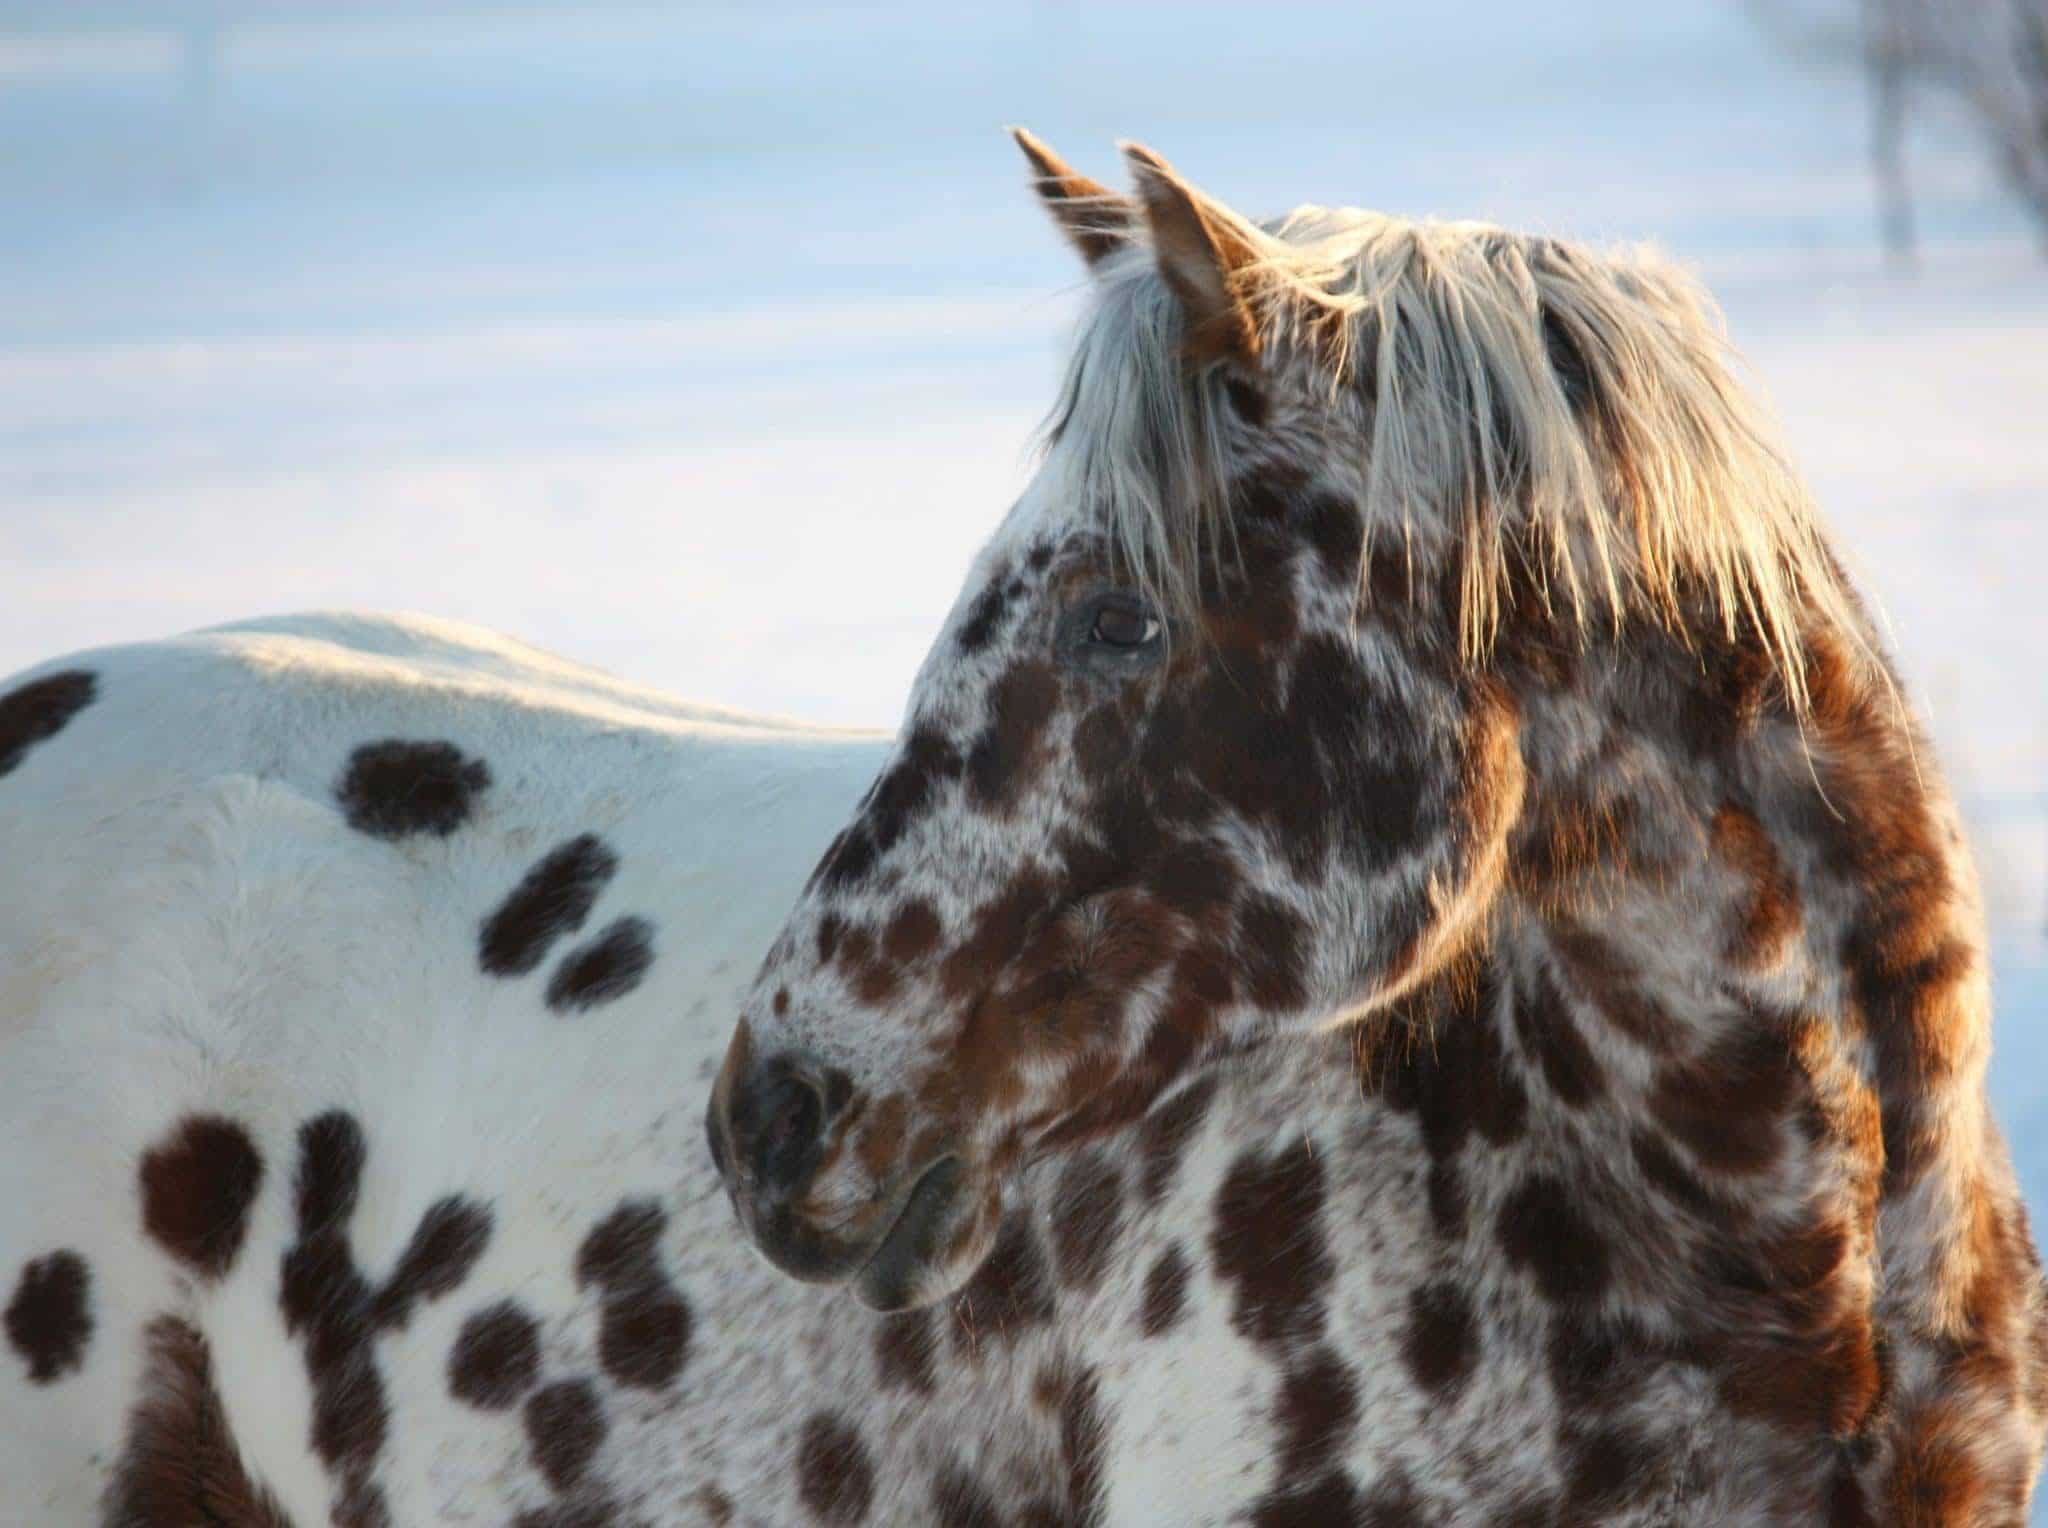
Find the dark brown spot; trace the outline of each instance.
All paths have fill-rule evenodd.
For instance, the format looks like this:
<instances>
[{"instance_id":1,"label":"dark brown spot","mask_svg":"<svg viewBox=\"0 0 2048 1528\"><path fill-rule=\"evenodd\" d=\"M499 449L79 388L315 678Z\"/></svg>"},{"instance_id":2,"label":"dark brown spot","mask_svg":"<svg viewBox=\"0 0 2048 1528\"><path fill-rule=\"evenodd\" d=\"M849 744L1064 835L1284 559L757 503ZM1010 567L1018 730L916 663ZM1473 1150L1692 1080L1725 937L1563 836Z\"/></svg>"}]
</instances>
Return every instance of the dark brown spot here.
<instances>
[{"instance_id":1,"label":"dark brown spot","mask_svg":"<svg viewBox=\"0 0 2048 1528\"><path fill-rule=\"evenodd\" d=\"M829 891L847 888L863 881L878 860L875 842L863 823L856 822L840 832L829 844L812 876L812 884ZM829 954L823 942L821 929L820 961L829 960Z\"/></svg>"},{"instance_id":2,"label":"dark brown spot","mask_svg":"<svg viewBox=\"0 0 2048 1528\"><path fill-rule=\"evenodd\" d=\"M1085 1293L1096 1289L1108 1267L1121 1224L1123 1191L1121 1171L1099 1154L1088 1153L1075 1157L1065 1169L1054 1192L1051 1214L1052 1243L1060 1283Z\"/></svg>"},{"instance_id":3,"label":"dark brown spot","mask_svg":"<svg viewBox=\"0 0 2048 1528\"><path fill-rule=\"evenodd\" d=\"M1332 1469L1303 1482L1287 1482L1256 1500L1247 1520L1254 1528L1324 1528L1339 1523L1354 1528L1422 1528L1426 1522L1409 1496L1389 1497L1386 1484L1376 1487L1372 1499L1361 1501L1356 1484L1343 1469Z\"/></svg>"},{"instance_id":4,"label":"dark brown spot","mask_svg":"<svg viewBox=\"0 0 2048 1528\"><path fill-rule=\"evenodd\" d=\"M1307 1003L1305 964L1310 930L1302 916L1273 897L1256 893L1237 909L1237 938L1242 977L1252 1000L1267 1011L1292 1012Z\"/></svg>"},{"instance_id":5,"label":"dark brown spot","mask_svg":"<svg viewBox=\"0 0 2048 1528\"><path fill-rule=\"evenodd\" d=\"M536 864L483 924L479 936L481 970L495 976L523 975L537 968L559 936L581 929L604 886L617 871L618 856L593 834L583 834L556 848Z\"/></svg>"},{"instance_id":6,"label":"dark brown spot","mask_svg":"<svg viewBox=\"0 0 2048 1528\"><path fill-rule=\"evenodd\" d=\"M291 1528L287 1517L271 1495L248 1477L214 1382L208 1345L198 1330L174 1317L159 1317L146 1327L144 1371L137 1404L130 1415L126 1442L107 1489L101 1521L107 1528L161 1528L165 1525L202 1525L206 1528Z\"/></svg>"},{"instance_id":7,"label":"dark brown spot","mask_svg":"<svg viewBox=\"0 0 2048 1528\"><path fill-rule=\"evenodd\" d=\"M1170 1188L1184 1154L1203 1121L1215 1095L1214 1080L1205 1078L1179 1091L1148 1113L1141 1124L1139 1139L1141 1158L1140 1194L1145 1206L1157 1206Z\"/></svg>"},{"instance_id":8,"label":"dark brown spot","mask_svg":"<svg viewBox=\"0 0 2048 1528\"><path fill-rule=\"evenodd\" d=\"M604 1440L608 1429L595 1388L587 1380L560 1381L534 1393L524 1407L523 1418L532 1461L544 1478L558 1491L570 1489L581 1479Z\"/></svg>"},{"instance_id":9,"label":"dark brown spot","mask_svg":"<svg viewBox=\"0 0 2048 1528\"><path fill-rule=\"evenodd\" d=\"M978 1479L957 1466L947 1466L933 1479L932 1508L937 1528L1008 1528L1007 1517Z\"/></svg>"},{"instance_id":10,"label":"dark brown spot","mask_svg":"<svg viewBox=\"0 0 2048 1528\"><path fill-rule=\"evenodd\" d=\"M334 793L350 827L372 837L394 841L418 834L446 837L471 816L477 798L491 783L490 771L483 761L468 759L452 743L388 740L362 745L354 751Z\"/></svg>"},{"instance_id":11,"label":"dark brown spot","mask_svg":"<svg viewBox=\"0 0 2048 1528\"><path fill-rule=\"evenodd\" d=\"M1079 1528L1094 1528L1104 1520L1105 1510L1103 1471L1108 1442L1108 1425L1103 1412L1095 1373L1085 1370L1073 1376L1065 1385L1059 1407L1061 1453L1066 1469L1067 1521Z\"/></svg>"},{"instance_id":12,"label":"dark brown spot","mask_svg":"<svg viewBox=\"0 0 2048 1528\"><path fill-rule=\"evenodd\" d=\"M1685 1037L1684 1029L1640 983L1626 958L1613 942L1579 925L1561 921L1553 925L1553 946L1565 971L1595 1011L1632 1040L1652 1052L1668 1053L1679 1047Z\"/></svg>"},{"instance_id":13,"label":"dark brown spot","mask_svg":"<svg viewBox=\"0 0 2048 1528\"><path fill-rule=\"evenodd\" d=\"M1310 546L1317 557L1324 580L1339 590L1350 591L1360 583L1363 553L1363 517L1355 505L1335 495L1321 494L1309 501L1302 511L1302 525Z\"/></svg>"},{"instance_id":14,"label":"dark brown spot","mask_svg":"<svg viewBox=\"0 0 2048 1528\"><path fill-rule=\"evenodd\" d=\"M142 1156L139 1174L144 1229L164 1250L204 1278L217 1279L230 1269L247 1235L249 1213L262 1183L263 1162L244 1127L219 1115L196 1115L186 1117L162 1143Z\"/></svg>"},{"instance_id":15,"label":"dark brown spot","mask_svg":"<svg viewBox=\"0 0 2048 1528\"><path fill-rule=\"evenodd\" d=\"M688 1303L668 1285L642 1286L622 1296L614 1295L602 1308L598 1355L606 1373L618 1384L649 1390L662 1390L673 1384L682 1371L687 1354L691 1330L691 1316Z\"/></svg>"},{"instance_id":16,"label":"dark brown spot","mask_svg":"<svg viewBox=\"0 0 2048 1528\"><path fill-rule=\"evenodd\" d=\"M1280 1485L1314 1478L1337 1461L1338 1454L1359 1419L1359 1396L1356 1376L1338 1356L1326 1348L1317 1348L1286 1373L1273 1410L1282 1441L1278 1472Z\"/></svg>"},{"instance_id":17,"label":"dark brown spot","mask_svg":"<svg viewBox=\"0 0 2048 1528\"><path fill-rule=\"evenodd\" d=\"M1504 988L1498 971L1489 961L1470 974L1454 973L1397 1006L1381 1023L1359 1025L1354 1029L1353 1061L1363 1092L1383 1098L1392 1109L1416 1114L1432 1171L1430 1194L1438 1229L1450 1234L1462 1225L1462 1211L1453 1212L1454 1160L1474 1131L1496 1147L1515 1143L1526 1128L1527 1098L1506 1056L1500 1033Z\"/></svg>"},{"instance_id":18,"label":"dark brown spot","mask_svg":"<svg viewBox=\"0 0 2048 1528\"><path fill-rule=\"evenodd\" d=\"M1033 780L1044 761L1043 736L1059 699L1058 678L1049 664L1028 661L1012 667L992 686L989 697L990 721L971 747L967 761L967 776L976 796L984 805L1007 807Z\"/></svg>"},{"instance_id":19,"label":"dark brown spot","mask_svg":"<svg viewBox=\"0 0 2048 1528\"><path fill-rule=\"evenodd\" d=\"M1477 1332L1469 1299L1461 1288L1447 1281L1435 1281L1418 1287L1410 1295L1408 1323L1402 1342L1403 1357L1416 1381L1431 1392L1455 1394L1471 1373L1477 1353Z\"/></svg>"},{"instance_id":20,"label":"dark brown spot","mask_svg":"<svg viewBox=\"0 0 2048 1528\"><path fill-rule=\"evenodd\" d=\"M969 609L959 633L958 646L963 655L972 656L986 647L992 639L1006 612L1007 604L1003 574L998 573L982 589Z\"/></svg>"},{"instance_id":21,"label":"dark brown spot","mask_svg":"<svg viewBox=\"0 0 2048 1528\"><path fill-rule=\"evenodd\" d=\"M692 1328L691 1310L663 1267L659 1248L667 1216L652 1200L628 1200L619 1206L587 1236L577 1256L578 1287L598 1286L602 1292L598 1345L600 1363L616 1383L646 1390L662 1390L676 1382L687 1360Z\"/></svg>"},{"instance_id":22,"label":"dark brown spot","mask_svg":"<svg viewBox=\"0 0 2048 1528\"><path fill-rule=\"evenodd\" d=\"M1700 1057L1664 1067L1649 1100L1657 1119L1702 1165L1732 1175L1763 1172L1776 1161L1784 1142L1782 1122L1807 1089L1794 1049L1794 1024L1787 1018L1752 1009Z\"/></svg>"},{"instance_id":23,"label":"dark brown spot","mask_svg":"<svg viewBox=\"0 0 2048 1528\"><path fill-rule=\"evenodd\" d=\"M346 1474L329 1513L332 1528L400 1528L391 1512L383 1489L364 1473L357 1471Z\"/></svg>"},{"instance_id":24,"label":"dark brown spot","mask_svg":"<svg viewBox=\"0 0 2048 1528\"><path fill-rule=\"evenodd\" d=\"M820 966L829 966L832 962L845 927L843 920L835 913L827 912L819 921L815 935L816 962Z\"/></svg>"},{"instance_id":25,"label":"dark brown spot","mask_svg":"<svg viewBox=\"0 0 2048 1528\"><path fill-rule=\"evenodd\" d=\"M1265 424L1268 414L1270 401L1264 388L1243 376L1226 371L1224 379L1224 391L1232 409L1247 423L1255 427Z\"/></svg>"},{"instance_id":26,"label":"dark brown spot","mask_svg":"<svg viewBox=\"0 0 2048 1528\"><path fill-rule=\"evenodd\" d=\"M932 1393L935 1382L934 1360L936 1343L929 1310L914 1310L879 1318L876 1332L876 1356L881 1384L886 1388L899 1388L925 1395Z\"/></svg>"},{"instance_id":27,"label":"dark brown spot","mask_svg":"<svg viewBox=\"0 0 2048 1528\"><path fill-rule=\"evenodd\" d=\"M1540 1172L1525 1179L1501 1206L1497 1228L1500 1243L1511 1263L1532 1275L1544 1296L1555 1303L1584 1302L1599 1297L1609 1279L1609 1249L1598 1231L1573 1203L1565 1183Z\"/></svg>"},{"instance_id":28,"label":"dark brown spot","mask_svg":"<svg viewBox=\"0 0 2048 1528\"><path fill-rule=\"evenodd\" d=\"M18 687L0 698L0 778L14 771L32 748L56 735L97 696L97 675L87 670L64 670Z\"/></svg>"},{"instance_id":29,"label":"dark brown spot","mask_svg":"<svg viewBox=\"0 0 2048 1528\"><path fill-rule=\"evenodd\" d=\"M309 1442L324 1463L344 1480L366 1481L389 1432L390 1410L382 1375L375 1363L367 1328L361 1323L358 1305L353 1300L337 1314L323 1319L310 1334L308 1368L314 1386Z\"/></svg>"},{"instance_id":30,"label":"dark brown spot","mask_svg":"<svg viewBox=\"0 0 2048 1528\"><path fill-rule=\"evenodd\" d=\"M970 1356L978 1356L981 1345L989 1341L1010 1342L1027 1329L1050 1320L1054 1312L1053 1291L1039 1244L1027 1215L1020 1211L1006 1217L990 1255L952 1303L955 1340Z\"/></svg>"},{"instance_id":31,"label":"dark brown spot","mask_svg":"<svg viewBox=\"0 0 2048 1528\"><path fill-rule=\"evenodd\" d=\"M1634 1501L1649 1499L1660 1488L1664 1471L1661 1454L1631 1430L1620 1427L1602 1427L1572 1438L1566 1453L1566 1483L1570 1507L1580 1513L1602 1513Z\"/></svg>"},{"instance_id":32,"label":"dark brown spot","mask_svg":"<svg viewBox=\"0 0 2048 1528\"><path fill-rule=\"evenodd\" d=\"M1826 1498L1827 1528L1878 1528L1879 1520L1873 1511L1850 1458L1845 1456L1837 1461L1828 1486Z\"/></svg>"},{"instance_id":33,"label":"dark brown spot","mask_svg":"<svg viewBox=\"0 0 2048 1528\"><path fill-rule=\"evenodd\" d=\"M1679 1206L1694 1214L1705 1215L1714 1213L1716 1206L1713 1197L1697 1176L1684 1165L1661 1137L1639 1129L1631 1138L1631 1155L1646 1181Z\"/></svg>"},{"instance_id":34,"label":"dark brown spot","mask_svg":"<svg viewBox=\"0 0 2048 1528\"><path fill-rule=\"evenodd\" d=\"M904 904L891 919L883 933L883 950L888 959L907 966L922 958L937 945L941 932L939 920L931 905L921 899L912 899Z\"/></svg>"},{"instance_id":35,"label":"dark brown spot","mask_svg":"<svg viewBox=\"0 0 2048 1528\"><path fill-rule=\"evenodd\" d=\"M1273 1343L1315 1339L1323 1329L1325 1293L1336 1272L1319 1222L1325 1194L1321 1161L1303 1140L1270 1157L1251 1150L1235 1160L1217 1194L1211 1250L1218 1277L1236 1286L1233 1327L1251 1340Z\"/></svg>"},{"instance_id":36,"label":"dark brown spot","mask_svg":"<svg viewBox=\"0 0 2048 1528\"><path fill-rule=\"evenodd\" d=\"M283 1256L278 1292L288 1334L300 1341L313 1400L308 1442L340 1483L331 1517L354 1528L384 1528L392 1519L372 1473L389 1431L391 1415L384 1379L375 1359L378 1333L404 1326L418 1302L441 1298L466 1278L489 1237L490 1214L455 1195L436 1200L423 1214L384 1287L373 1286L357 1265L348 1227L357 1205L368 1147L358 1121L343 1111L329 1111L301 1125L294 1199L297 1236Z\"/></svg>"},{"instance_id":37,"label":"dark brown spot","mask_svg":"<svg viewBox=\"0 0 2048 1528\"><path fill-rule=\"evenodd\" d=\"M380 1329L400 1329L406 1324L416 1301L439 1299L463 1283L489 1242L493 1224L489 1210L452 1194L429 1206L370 1310L370 1322Z\"/></svg>"},{"instance_id":38,"label":"dark brown spot","mask_svg":"<svg viewBox=\"0 0 2048 1528\"><path fill-rule=\"evenodd\" d=\"M1455 1161L1438 1160L1431 1163L1426 1178L1426 1193L1433 1226L1438 1235L1448 1241L1457 1242L1464 1236L1467 1228L1468 1198L1463 1178Z\"/></svg>"},{"instance_id":39,"label":"dark brown spot","mask_svg":"<svg viewBox=\"0 0 2048 1528\"><path fill-rule=\"evenodd\" d=\"M299 1132L300 1162L294 1185L295 1214L301 1238L339 1226L354 1214L368 1147L356 1118L342 1111L329 1111L304 1124Z\"/></svg>"},{"instance_id":40,"label":"dark brown spot","mask_svg":"<svg viewBox=\"0 0 2048 1528\"><path fill-rule=\"evenodd\" d=\"M818 872L819 882L828 890L843 889L862 881L880 857L887 854L930 806L943 783L959 777L965 765L955 744L931 726L918 726L912 730L888 769L877 779L863 802L859 820L845 832Z\"/></svg>"},{"instance_id":41,"label":"dark brown spot","mask_svg":"<svg viewBox=\"0 0 2048 1528\"><path fill-rule=\"evenodd\" d=\"M1147 865L1146 884L1159 901L1193 919L1201 919L1226 905L1236 893L1243 880L1242 868L1216 845L1199 839L1176 839L1165 845Z\"/></svg>"},{"instance_id":42,"label":"dark brown spot","mask_svg":"<svg viewBox=\"0 0 2048 1528\"><path fill-rule=\"evenodd\" d=\"M1561 1307L1552 1312L1546 1362L1557 1403L1568 1411L1608 1411L1637 1397L1660 1370L1689 1355L1672 1343L1658 1338L1636 1322L1579 1308Z\"/></svg>"},{"instance_id":43,"label":"dark brown spot","mask_svg":"<svg viewBox=\"0 0 2048 1528\"><path fill-rule=\"evenodd\" d=\"M580 1012L618 999L636 989L653 963L652 928L643 918L627 917L614 922L595 938L567 954L552 975L545 995L548 1007L558 1013Z\"/></svg>"},{"instance_id":44,"label":"dark brown spot","mask_svg":"<svg viewBox=\"0 0 2048 1528\"><path fill-rule=\"evenodd\" d=\"M94 1324L90 1308L90 1272L83 1258L73 1250L61 1249L29 1261L23 1266L3 1319L9 1344L27 1365L29 1381L47 1385L67 1373L81 1369Z\"/></svg>"},{"instance_id":45,"label":"dark brown spot","mask_svg":"<svg viewBox=\"0 0 2048 1528\"><path fill-rule=\"evenodd\" d=\"M655 1201L644 1199L625 1200L588 1233L577 1254L576 1273L578 1287L596 1286L606 1290L643 1281L658 1272L660 1240L666 1226L666 1214Z\"/></svg>"},{"instance_id":46,"label":"dark brown spot","mask_svg":"<svg viewBox=\"0 0 2048 1528\"><path fill-rule=\"evenodd\" d=\"M869 1455L858 1433L849 1422L829 1412L815 1412L802 1428L796 1459L800 1500L820 1520L830 1524L853 1525L865 1520L873 1499L874 1481Z\"/></svg>"},{"instance_id":47,"label":"dark brown spot","mask_svg":"<svg viewBox=\"0 0 2048 1528\"><path fill-rule=\"evenodd\" d=\"M1168 1246L1155 1261L1147 1275L1140 1312L1140 1329L1146 1337L1157 1337L1171 1331L1183 1314L1191 1268L1179 1244L1175 1243Z\"/></svg>"},{"instance_id":48,"label":"dark brown spot","mask_svg":"<svg viewBox=\"0 0 2048 1528\"><path fill-rule=\"evenodd\" d=\"M867 928L856 926L848 929L839 943L837 962L846 975L858 1001L871 1006L878 1006L886 1002L896 989L901 975L897 966L878 950L875 939Z\"/></svg>"},{"instance_id":49,"label":"dark brown spot","mask_svg":"<svg viewBox=\"0 0 2048 1528\"><path fill-rule=\"evenodd\" d=\"M506 1300L471 1315L465 1320L450 1355L448 1372L450 1392L468 1405L486 1410L502 1410L517 1402L537 1382L540 1354L539 1326L514 1301Z\"/></svg>"},{"instance_id":50,"label":"dark brown spot","mask_svg":"<svg viewBox=\"0 0 2048 1528\"><path fill-rule=\"evenodd\" d=\"M1516 991L1514 1005L1515 1026L1525 1048L1538 1063L1549 1089L1569 1108L1583 1109L1605 1091L1606 1081L1601 1064L1584 1038L1556 981L1547 968L1539 964L1531 975L1526 990Z\"/></svg>"}]
</instances>

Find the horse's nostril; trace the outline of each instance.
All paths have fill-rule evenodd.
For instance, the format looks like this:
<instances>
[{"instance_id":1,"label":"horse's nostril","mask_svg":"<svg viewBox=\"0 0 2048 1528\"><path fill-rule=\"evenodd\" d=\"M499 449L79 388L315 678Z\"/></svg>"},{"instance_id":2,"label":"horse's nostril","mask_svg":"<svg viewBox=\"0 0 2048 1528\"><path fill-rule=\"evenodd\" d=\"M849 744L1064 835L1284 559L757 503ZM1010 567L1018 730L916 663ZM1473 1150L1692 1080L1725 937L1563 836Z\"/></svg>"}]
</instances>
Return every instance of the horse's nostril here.
<instances>
[{"instance_id":1,"label":"horse's nostril","mask_svg":"<svg viewBox=\"0 0 2048 1528\"><path fill-rule=\"evenodd\" d=\"M766 1068L745 1111L753 1128L750 1141L741 1146L754 1178L763 1190L778 1196L789 1196L810 1178L821 1155L826 1109L822 1087L803 1070L788 1062Z\"/></svg>"},{"instance_id":2,"label":"horse's nostril","mask_svg":"<svg viewBox=\"0 0 2048 1528\"><path fill-rule=\"evenodd\" d=\"M763 1139L762 1150L769 1162L778 1163L798 1157L817 1136L823 1109L814 1091L800 1083L789 1082L780 1089L780 1097L771 1108L770 1120ZM774 1178L783 1174L767 1171L764 1176Z\"/></svg>"}]
</instances>

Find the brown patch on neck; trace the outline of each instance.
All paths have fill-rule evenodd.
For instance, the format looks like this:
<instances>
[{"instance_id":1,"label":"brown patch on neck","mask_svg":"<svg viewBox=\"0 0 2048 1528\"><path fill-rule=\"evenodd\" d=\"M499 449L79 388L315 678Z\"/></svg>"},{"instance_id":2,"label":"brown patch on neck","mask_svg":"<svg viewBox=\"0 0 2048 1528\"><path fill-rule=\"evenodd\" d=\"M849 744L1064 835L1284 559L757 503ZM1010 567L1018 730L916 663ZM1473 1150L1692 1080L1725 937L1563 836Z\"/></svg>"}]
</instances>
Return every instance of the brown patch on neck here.
<instances>
[{"instance_id":1,"label":"brown patch on neck","mask_svg":"<svg viewBox=\"0 0 2048 1528\"><path fill-rule=\"evenodd\" d=\"M1713 850L1743 882L1735 907L1725 955L1745 970L1765 970L1781 965L1804 928L1798 884L1760 821L1743 806L1727 801L1717 810L1709 829Z\"/></svg>"},{"instance_id":2,"label":"brown patch on neck","mask_svg":"<svg viewBox=\"0 0 2048 1528\"><path fill-rule=\"evenodd\" d=\"M212 1528L291 1528L290 1521L270 1493L253 1482L245 1469L213 1381L209 1348L203 1334L181 1319L165 1315L144 1330L148 1353L141 1396L131 1414L127 1444L107 1492L103 1528L148 1528L168 1524L197 1524Z\"/></svg>"}]
</instances>

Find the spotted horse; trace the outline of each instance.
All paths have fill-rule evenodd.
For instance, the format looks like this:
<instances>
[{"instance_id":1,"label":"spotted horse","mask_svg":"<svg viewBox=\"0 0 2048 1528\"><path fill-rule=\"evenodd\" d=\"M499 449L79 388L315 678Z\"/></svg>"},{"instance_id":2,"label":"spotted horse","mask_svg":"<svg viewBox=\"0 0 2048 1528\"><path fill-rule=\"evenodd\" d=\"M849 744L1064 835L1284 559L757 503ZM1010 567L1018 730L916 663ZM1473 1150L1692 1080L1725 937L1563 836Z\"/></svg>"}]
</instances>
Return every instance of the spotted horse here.
<instances>
[{"instance_id":1,"label":"spotted horse","mask_svg":"<svg viewBox=\"0 0 2048 1528\"><path fill-rule=\"evenodd\" d=\"M0 1518L39 1523L294 1525L1133 1524L2020 1523L2043 1441L2043 1290L2022 1207L1983 1096L1988 1006L1978 894L1953 809L1816 514L1732 369L1706 298L1667 264L1501 232L1315 209L1253 224L1132 147L1133 194L1110 193L1020 134L1039 192L1090 268L1092 294L1035 479L976 563L894 741L685 706L471 629L416 619L301 616L57 661L0 688L0 1301Z\"/></svg>"}]
</instances>

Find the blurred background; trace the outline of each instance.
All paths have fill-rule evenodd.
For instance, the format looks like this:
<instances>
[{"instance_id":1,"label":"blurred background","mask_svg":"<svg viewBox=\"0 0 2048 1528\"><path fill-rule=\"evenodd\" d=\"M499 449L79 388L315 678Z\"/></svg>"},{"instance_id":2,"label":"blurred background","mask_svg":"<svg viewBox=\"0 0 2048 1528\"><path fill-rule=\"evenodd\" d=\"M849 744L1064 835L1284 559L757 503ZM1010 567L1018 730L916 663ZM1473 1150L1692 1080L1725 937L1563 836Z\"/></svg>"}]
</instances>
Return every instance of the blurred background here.
<instances>
[{"instance_id":1,"label":"blurred background","mask_svg":"<svg viewBox=\"0 0 2048 1528\"><path fill-rule=\"evenodd\" d=\"M0 0L0 674L62 651L298 608L371 605L467 619L685 696L824 720L890 725L971 553L1026 477L1028 436L1050 399L1080 272L1032 202L1002 123L1028 124L1086 171L1117 179L1116 137L1146 140L1200 185L1253 214L1318 200L1496 220L1594 240L1656 240L1707 277L1865 581L1881 601L1977 836L1997 938L2002 1007L1995 1083L2039 1204L2048 1204L2048 985L2039 933L2048 910L2048 517L2048 0L1618 0L1308 5L1096 4L471 3L454 0Z\"/></svg>"}]
</instances>

